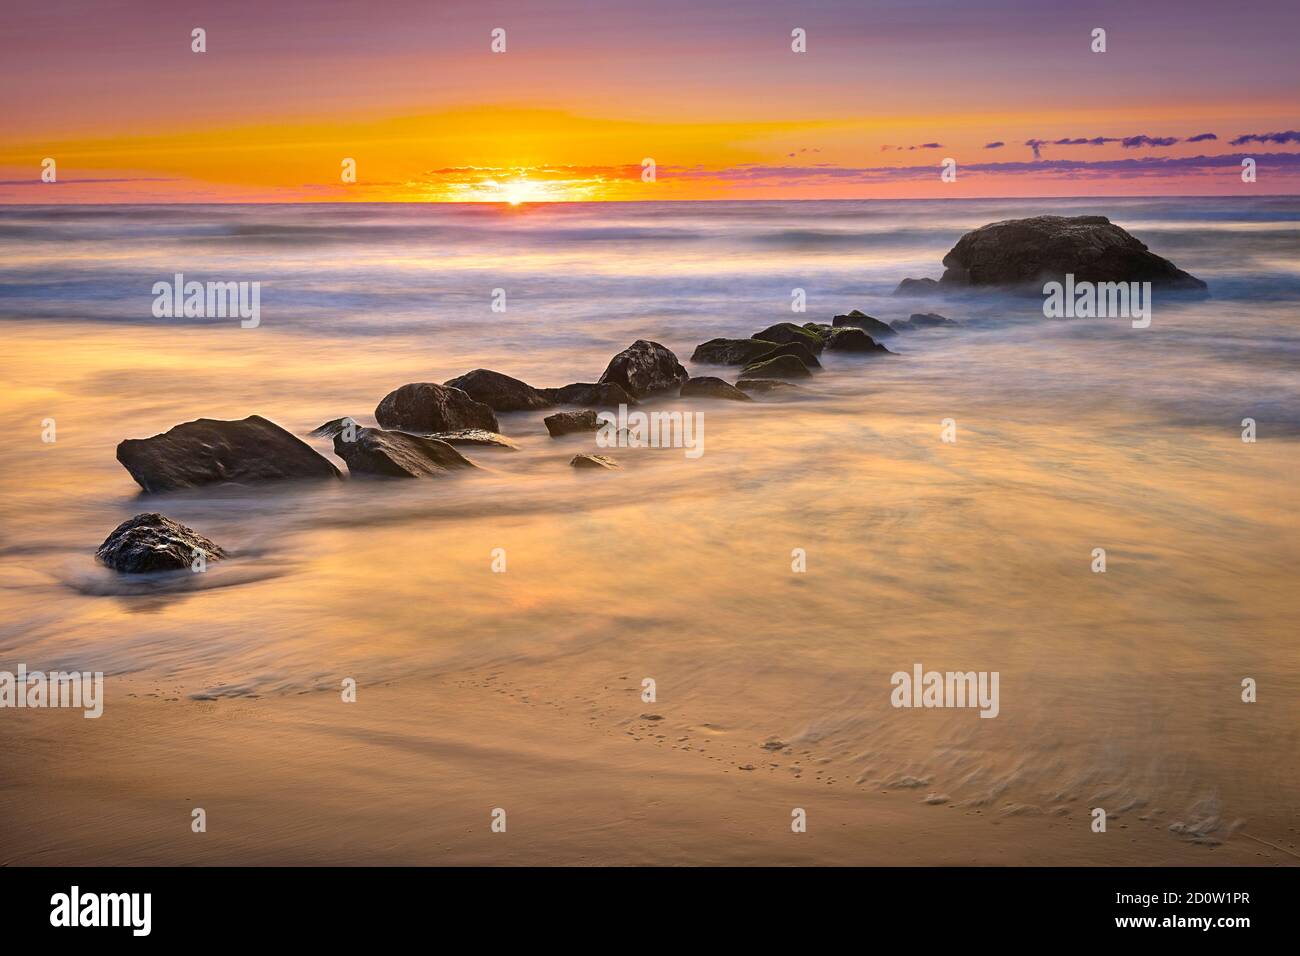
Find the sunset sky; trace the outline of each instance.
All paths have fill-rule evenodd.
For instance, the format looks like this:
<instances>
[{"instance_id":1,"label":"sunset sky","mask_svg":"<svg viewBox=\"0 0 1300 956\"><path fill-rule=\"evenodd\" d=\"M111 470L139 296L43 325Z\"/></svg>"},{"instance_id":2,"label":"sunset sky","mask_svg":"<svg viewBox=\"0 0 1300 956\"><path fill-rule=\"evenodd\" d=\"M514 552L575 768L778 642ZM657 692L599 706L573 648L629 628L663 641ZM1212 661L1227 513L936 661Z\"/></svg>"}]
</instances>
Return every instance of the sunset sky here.
<instances>
[{"instance_id":1,"label":"sunset sky","mask_svg":"<svg viewBox=\"0 0 1300 956\"><path fill-rule=\"evenodd\" d=\"M218 2L54 2L8 6L0 33L0 202L457 201L828 198L1300 193L1300 5L1291 0L1257 2L888 0L579 2L575 0L449 0ZM1258 162L1258 182L1241 182L1241 158ZM957 182L940 182L940 163L956 160ZM58 182L41 182L42 160L55 159ZM1095 27L1106 29L1107 52L1090 51ZM506 53L491 52L491 31L506 30ZM193 28L205 29L207 52L191 52ZM791 51L793 29L806 30L807 53ZM356 183L340 179L345 158L356 160ZM655 182L641 181L646 157L656 163Z\"/></svg>"}]
</instances>

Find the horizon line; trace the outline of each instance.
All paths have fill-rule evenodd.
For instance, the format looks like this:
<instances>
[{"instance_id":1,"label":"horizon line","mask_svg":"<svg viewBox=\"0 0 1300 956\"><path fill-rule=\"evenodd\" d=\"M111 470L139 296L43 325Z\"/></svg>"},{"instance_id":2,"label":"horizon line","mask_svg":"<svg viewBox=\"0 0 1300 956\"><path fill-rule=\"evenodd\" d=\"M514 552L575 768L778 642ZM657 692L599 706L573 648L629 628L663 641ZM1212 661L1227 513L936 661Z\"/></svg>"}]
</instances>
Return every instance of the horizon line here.
<instances>
[{"instance_id":1,"label":"horizon line","mask_svg":"<svg viewBox=\"0 0 1300 956\"><path fill-rule=\"evenodd\" d=\"M1003 201L1027 202L1034 201L1111 200L1115 199L1153 201L1177 199L1212 199L1247 200L1293 198L1300 199L1300 192L1292 193L1268 193L1251 196L1221 193L1200 193L1157 195L1106 194L1102 195L953 197L947 198L925 197L874 197L726 199L636 199L604 200L529 200L513 203L502 200L332 200L158 201L148 202L114 201L58 203L46 202L0 202L0 209L8 208L98 206L338 206L410 205L427 206L498 206L513 209L531 206L748 203L911 202L942 203L961 203Z\"/></svg>"}]
</instances>

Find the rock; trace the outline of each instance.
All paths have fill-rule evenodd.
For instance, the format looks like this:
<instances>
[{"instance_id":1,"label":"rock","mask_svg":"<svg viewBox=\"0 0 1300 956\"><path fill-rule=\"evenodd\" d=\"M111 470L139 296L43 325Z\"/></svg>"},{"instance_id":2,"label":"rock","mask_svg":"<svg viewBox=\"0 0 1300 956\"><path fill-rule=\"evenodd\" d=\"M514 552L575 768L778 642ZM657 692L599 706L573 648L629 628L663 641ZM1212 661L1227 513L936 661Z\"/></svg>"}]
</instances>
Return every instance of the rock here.
<instances>
[{"instance_id":1,"label":"rock","mask_svg":"<svg viewBox=\"0 0 1300 956\"><path fill-rule=\"evenodd\" d=\"M599 430L600 424L597 418L596 412L588 409L583 411L560 412L545 418L544 423L552 438L576 432L593 432Z\"/></svg>"},{"instance_id":2,"label":"rock","mask_svg":"<svg viewBox=\"0 0 1300 956\"><path fill-rule=\"evenodd\" d=\"M622 467L613 459L606 456L587 454L578 454L570 461L570 465L575 468L586 469L618 470Z\"/></svg>"},{"instance_id":3,"label":"rock","mask_svg":"<svg viewBox=\"0 0 1300 956\"><path fill-rule=\"evenodd\" d=\"M255 415L236 421L201 419L177 425L165 433L144 439L128 439L117 444L116 457L146 492L162 492L220 483L244 484L289 479L336 479L342 477L338 469L304 442L265 418Z\"/></svg>"},{"instance_id":4,"label":"rock","mask_svg":"<svg viewBox=\"0 0 1300 956\"><path fill-rule=\"evenodd\" d=\"M455 470L477 467L445 441L401 432L369 428L359 428L354 441L345 441L342 434L336 435L333 440L335 453L346 462L352 476L376 476L401 478L442 477Z\"/></svg>"},{"instance_id":5,"label":"rock","mask_svg":"<svg viewBox=\"0 0 1300 956\"><path fill-rule=\"evenodd\" d=\"M356 428L361 428L349 415L326 422L309 433L311 437L326 438L332 438L343 431L350 422Z\"/></svg>"},{"instance_id":6,"label":"rock","mask_svg":"<svg viewBox=\"0 0 1300 956\"><path fill-rule=\"evenodd\" d=\"M741 379L780 379L803 378L811 377L811 373L807 367L796 355L783 355L745 367L741 373Z\"/></svg>"},{"instance_id":7,"label":"rock","mask_svg":"<svg viewBox=\"0 0 1300 956\"><path fill-rule=\"evenodd\" d=\"M185 526L159 513L141 513L119 525L96 550L97 559L112 569L126 573L138 573L191 568L196 552L201 553L207 561L217 560L226 556L226 552L212 541Z\"/></svg>"},{"instance_id":8,"label":"rock","mask_svg":"<svg viewBox=\"0 0 1300 956\"><path fill-rule=\"evenodd\" d=\"M472 399L488 406L497 412L532 410L549 407L553 404L538 390L519 380L495 371L483 369L476 369L445 382L446 386L459 389L467 394Z\"/></svg>"},{"instance_id":9,"label":"rock","mask_svg":"<svg viewBox=\"0 0 1300 956\"><path fill-rule=\"evenodd\" d=\"M822 349L822 342L820 336L791 322L784 322L772 326L754 334L752 338L774 342L778 344L786 344L792 342L800 342L807 346L814 355L819 355Z\"/></svg>"},{"instance_id":10,"label":"rock","mask_svg":"<svg viewBox=\"0 0 1300 956\"><path fill-rule=\"evenodd\" d=\"M637 340L628 348L617 354L610 362L600 379L599 384L611 383L617 384L635 397L641 397L651 393L677 387L690 377L671 350L659 344L645 340Z\"/></svg>"},{"instance_id":11,"label":"rock","mask_svg":"<svg viewBox=\"0 0 1300 956\"><path fill-rule=\"evenodd\" d=\"M942 261L946 270L939 284L944 287L977 286L1023 286L1039 292L1047 281L1064 281L1065 274L1073 274L1076 282L1151 282L1155 287L1205 290L1206 284L1148 250L1146 245L1102 216L1039 216L1033 218L995 222L963 235Z\"/></svg>"},{"instance_id":12,"label":"rock","mask_svg":"<svg viewBox=\"0 0 1300 956\"><path fill-rule=\"evenodd\" d=\"M694 363L733 366L749 364L762 354L776 347L779 343L754 338L742 339L716 338L697 346L690 360Z\"/></svg>"},{"instance_id":13,"label":"rock","mask_svg":"<svg viewBox=\"0 0 1300 956\"><path fill-rule=\"evenodd\" d=\"M622 386L612 383L576 383L557 388L540 389L539 391L550 403L596 407L615 407L621 404L630 406L638 404L636 398L628 393Z\"/></svg>"},{"instance_id":14,"label":"rock","mask_svg":"<svg viewBox=\"0 0 1300 956\"><path fill-rule=\"evenodd\" d=\"M894 354L884 346L877 343L862 329L854 327L840 327L832 330L832 334L827 340L826 348L830 351L873 354Z\"/></svg>"},{"instance_id":15,"label":"rock","mask_svg":"<svg viewBox=\"0 0 1300 956\"><path fill-rule=\"evenodd\" d=\"M832 327L854 327L859 328L876 338L897 334L887 323L865 314L856 309L847 314L834 316L832 322Z\"/></svg>"},{"instance_id":16,"label":"rock","mask_svg":"<svg viewBox=\"0 0 1300 956\"><path fill-rule=\"evenodd\" d=\"M752 365L785 355L792 355L796 357L809 369L818 369L822 367L820 362L810 349L802 342L791 342L776 346L754 358L748 365Z\"/></svg>"},{"instance_id":17,"label":"rock","mask_svg":"<svg viewBox=\"0 0 1300 956\"><path fill-rule=\"evenodd\" d=\"M705 376L691 378L682 385L680 394L682 398L699 398L722 399L738 401L753 401L750 397L722 379L714 377Z\"/></svg>"},{"instance_id":18,"label":"rock","mask_svg":"<svg viewBox=\"0 0 1300 956\"><path fill-rule=\"evenodd\" d=\"M435 433L425 436L452 445L467 445L485 447L500 447L512 450L519 450L519 445L501 434L480 429L463 429L454 431Z\"/></svg>"},{"instance_id":19,"label":"rock","mask_svg":"<svg viewBox=\"0 0 1300 956\"><path fill-rule=\"evenodd\" d=\"M940 290L940 286L938 281L932 278L912 278L908 277L900 281L893 294L897 296L909 295L916 296L937 294Z\"/></svg>"},{"instance_id":20,"label":"rock","mask_svg":"<svg viewBox=\"0 0 1300 956\"><path fill-rule=\"evenodd\" d=\"M376 408L375 417L382 429L394 429L421 434L429 434L466 428L476 428L494 432L500 431L493 408L475 400L459 388L433 383L411 383L403 386L385 396Z\"/></svg>"},{"instance_id":21,"label":"rock","mask_svg":"<svg viewBox=\"0 0 1300 956\"><path fill-rule=\"evenodd\" d=\"M736 387L741 390L763 396L778 397L797 397L797 393L803 392L798 386L787 382L770 379L747 380L743 379L737 382Z\"/></svg>"},{"instance_id":22,"label":"rock","mask_svg":"<svg viewBox=\"0 0 1300 956\"><path fill-rule=\"evenodd\" d=\"M911 331L919 329L948 325L954 326L958 324L952 320L936 313L914 313L906 320L898 320L892 325L896 331Z\"/></svg>"}]
</instances>

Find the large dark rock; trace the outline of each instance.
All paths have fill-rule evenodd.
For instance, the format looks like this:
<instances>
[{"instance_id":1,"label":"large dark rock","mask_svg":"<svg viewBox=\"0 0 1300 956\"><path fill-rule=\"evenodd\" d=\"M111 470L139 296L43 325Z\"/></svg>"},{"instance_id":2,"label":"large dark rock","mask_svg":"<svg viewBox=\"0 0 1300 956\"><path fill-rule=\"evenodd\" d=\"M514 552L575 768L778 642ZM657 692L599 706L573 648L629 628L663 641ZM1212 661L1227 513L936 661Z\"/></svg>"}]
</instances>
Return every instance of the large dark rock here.
<instances>
[{"instance_id":1,"label":"large dark rock","mask_svg":"<svg viewBox=\"0 0 1300 956\"><path fill-rule=\"evenodd\" d=\"M832 327L854 327L859 328L875 338L893 335L895 331L886 323L863 313L858 310L854 310L846 314L833 316Z\"/></svg>"},{"instance_id":2,"label":"large dark rock","mask_svg":"<svg viewBox=\"0 0 1300 956\"><path fill-rule=\"evenodd\" d=\"M689 375L680 363L673 352L660 344L644 340L637 340L628 348L617 354L610 362L599 382L616 384L637 397L676 387L688 379Z\"/></svg>"},{"instance_id":3,"label":"large dark rock","mask_svg":"<svg viewBox=\"0 0 1300 956\"><path fill-rule=\"evenodd\" d=\"M745 367L740 374L740 378L749 380L762 379L776 379L809 378L812 374L807 367L796 355L783 355Z\"/></svg>"},{"instance_id":4,"label":"large dark rock","mask_svg":"<svg viewBox=\"0 0 1300 956\"><path fill-rule=\"evenodd\" d=\"M894 329L902 332L941 326L954 326L959 324L948 318L936 313L913 313L908 319L896 321L893 325Z\"/></svg>"},{"instance_id":5,"label":"large dark rock","mask_svg":"<svg viewBox=\"0 0 1300 956\"><path fill-rule=\"evenodd\" d=\"M333 440L335 453L346 462L352 476L376 476L401 478L442 477L456 470L477 467L446 442L398 431L388 431L370 428L359 428L354 441L346 441L343 434L336 434Z\"/></svg>"},{"instance_id":6,"label":"large dark rock","mask_svg":"<svg viewBox=\"0 0 1300 956\"><path fill-rule=\"evenodd\" d=\"M705 376L701 377L693 377L682 385L680 394L681 398L697 398L718 399L738 401L753 401L750 397L722 379L716 377Z\"/></svg>"},{"instance_id":7,"label":"large dark rock","mask_svg":"<svg viewBox=\"0 0 1300 956\"><path fill-rule=\"evenodd\" d=\"M165 433L144 439L126 439L117 446L116 457L146 492L162 492L222 483L245 484L288 479L334 479L342 477L338 469L304 442L273 423L256 414L243 420L233 421L201 419L177 425Z\"/></svg>"},{"instance_id":8,"label":"large dark rock","mask_svg":"<svg viewBox=\"0 0 1300 956\"><path fill-rule=\"evenodd\" d=\"M532 410L549 407L553 404L540 391L519 380L495 371L483 369L477 369L447 381L445 385L462 390L474 400L487 405L497 412Z\"/></svg>"},{"instance_id":9,"label":"large dark rock","mask_svg":"<svg viewBox=\"0 0 1300 956\"><path fill-rule=\"evenodd\" d=\"M822 340L817 334L791 322L782 322L754 334L752 338L765 340L781 344L796 342L806 345L814 355L819 355L823 346Z\"/></svg>"},{"instance_id":10,"label":"large dark rock","mask_svg":"<svg viewBox=\"0 0 1300 956\"><path fill-rule=\"evenodd\" d=\"M581 411L560 412L545 418L544 423L552 438L572 433L581 432L593 432L599 430L600 424L595 411L589 409Z\"/></svg>"},{"instance_id":11,"label":"large dark rock","mask_svg":"<svg viewBox=\"0 0 1300 956\"><path fill-rule=\"evenodd\" d=\"M749 364L762 354L776 347L778 343L756 339L738 339L716 338L697 346L690 360L696 363L732 366Z\"/></svg>"},{"instance_id":12,"label":"large dark rock","mask_svg":"<svg viewBox=\"0 0 1300 956\"><path fill-rule=\"evenodd\" d=\"M841 327L832 329L831 335L827 338L826 347L828 351L883 355L894 354L884 346L876 342L862 329L854 327Z\"/></svg>"},{"instance_id":13,"label":"large dark rock","mask_svg":"<svg viewBox=\"0 0 1300 956\"><path fill-rule=\"evenodd\" d=\"M1204 290L1205 283L1174 266L1171 262L1149 251L1146 245L1102 216L1039 216L1034 218L996 222L963 235L943 260L946 270L939 283L943 286L1009 286L1031 287L1039 292L1047 281L1064 281L1065 274L1073 274L1076 282L1150 282L1156 287Z\"/></svg>"},{"instance_id":14,"label":"large dark rock","mask_svg":"<svg viewBox=\"0 0 1300 956\"><path fill-rule=\"evenodd\" d=\"M97 559L114 570L127 573L138 573L191 568L196 554L201 552L206 562L226 557L226 552L206 537L164 515L156 513L141 513L120 524L105 540L96 551Z\"/></svg>"},{"instance_id":15,"label":"large dark rock","mask_svg":"<svg viewBox=\"0 0 1300 956\"><path fill-rule=\"evenodd\" d=\"M558 388L547 388L538 390L550 403L560 405L575 405L589 407L615 407L621 404L630 406L638 404L637 399L616 383L575 383Z\"/></svg>"},{"instance_id":16,"label":"large dark rock","mask_svg":"<svg viewBox=\"0 0 1300 956\"><path fill-rule=\"evenodd\" d=\"M475 400L458 388L432 383L411 383L403 386L385 396L376 408L375 418L382 428L426 434L469 428L478 428L495 432L499 431L498 421L491 407Z\"/></svg>"},{"instance_id":17,"label":"large dark rock","mask_svg":"<svg viewBox=\"0 0 1300 956\"><path fill-rule=\"evenodd\" d=\"M754 358L748 365L752 365L785 355L792 355L798 358L810 370L822 368L821 363L804 342L790 342L778 345ZM827 326L828 332L831 327Z\"/></svg>"}]
</instances>

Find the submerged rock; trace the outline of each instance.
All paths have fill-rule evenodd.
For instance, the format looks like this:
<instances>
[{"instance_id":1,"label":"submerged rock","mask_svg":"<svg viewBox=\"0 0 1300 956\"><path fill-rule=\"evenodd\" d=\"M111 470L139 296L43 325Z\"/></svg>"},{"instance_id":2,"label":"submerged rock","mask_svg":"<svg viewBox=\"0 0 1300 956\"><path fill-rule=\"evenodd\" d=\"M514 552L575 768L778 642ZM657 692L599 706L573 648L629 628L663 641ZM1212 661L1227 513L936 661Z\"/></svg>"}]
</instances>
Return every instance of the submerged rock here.
<instances>
[{"instance_id":1,"label":"submerged rock","mask_svg":"<svg viewBox=\"0 0 1300 956\"><path fill-rule=\"evenodd\" d=\"M581 432L593 432L599 430L600 425L595 411L589 409L581 411L560 412L545 418L544 423L551 437L559 437L567 434Z\"/></svg>"},{"instance_id":2,"label":"submerged rock","mask_svg":"<svg viewBox=\"0 0 1300 956\"><path fill-rule=\"evenodd\" d=\"M340 418L329 421L314 429L309 433L311 437L326 438L332 438L336 435L342 433L351 423L354 431L361 427L351 416L345 416Z\"/></svg>"},{"instance_id":3,"label":"submerged rock","mask_svg":"<svg viewBox=\"0 0 1300 956\"><path fill-rule=\"evenodd\" d=\"M342 433L334 436L334 452L346 462L351 476L377 476L403 478L442 477L455 470L477 467L445 441L401 432L369 428L359 428L354 441L345 441Z\"/></svg>"},{"instance_id":4,"label":"submerged rock","mask_svg":"<svg viewBox=\"0 0 1300 956\"><path fill-rule=\"evenodd\" d=\"M606 456L587 454L578 454L570 462L571 467L582 469L593 469L616 470L621 468L617 461Z\"/></svg>"},{"instance_id":5,"label":"submerged rock","mask_svg":"<svg viewBox=\"0 0 1300 956\"><path fill-rule=\"evenodd\" d=\"M796 397L803 390L795 384L773 379L759 379L755 380L743 379L735 384L739 390L767 397Z\"/></svg>"},{"instance_id":6,"label":"submerged rock","mask_svg":"<svg viewBox=\"0 0 1300 956\"><path fill-rule=\"evenodd\" d=\"M911 331L926 328L949 325L954 326L959 324L950 319L937 313L913 313L908 319L896 321L893 326L896 331Z\"/></svg>"},{"instance_id":7,"label":"submerged rock","mask_svg":"<svg viewBox=\"0 0 1300 956\"><path fill-rule=\"evenodd\" d=\"M426 436L453 445L461 445L501 447L512 450L519 450L519 445L505 436L498 433L479 429L463 429L454 431L434 433Z\"/></svg>"},{"instance_id":8,"label":"submerged rock","mask_svg":"<svg viewBox=\"0 0 1300 956\"><path fill-rule=\"evenodd\" d=\"M1040 216L992 223L964 234L942 260L946 270L939 284L944 287L979 286L1021 286L1038 292L1047 281L1064 281L1065 276L1072 273L1076 282L1151 282L1154 287L1205 290L1207 285L1149 250L1146 245L1104 216Z\"/></svg>"},{"instance_id":9,"label":"submerged rock","mask_svg":"<svg viewBox=\"0 0 1300 956\"><path fill-rule=\"evenodd\" d=\"M630 406L638 404L637 399L626 391L622 386L612 382L606 383L575 383L558 388L548 388L538 390L552 404L596 407L615 407L621 404Z\"/></svg>"},{"instance_id":10,"label":"submerged rock","mask_svg":"<svg viewBox=\"0 0 1300 956\"><path fill-rule=\"evenodd\" d=\"M426 434L469 428L476 428L494 432L499 431L499 425L492 407L475 400L459 388L433 383L411 383L403 386L385 396L375 410L375 418L381 428Z\"/></svg>"},{"instance_id":11,"label":"submerged rock","mask_svg":"<svg viewBox=\"0 0 1300 956\"><path fill-rule=\"evenodd\" d=\"M655 392L677 387L690 377L672 351L657 343L645 340L638 340L614 357L599 380L600 384L612 383L620 386L635 397L641 397Z\"/></svg>"},{"instance_id":12,"label":"submerged rock","mask_svg":"<svg viewBox=\"0 0 1300 956\"><path fill-rule=\"evenodd\" d=\"M720 378L708 376L693 377L682 385L680 396L684 398L700 398L719 399L739 401L753 401L750 397L732 385Z\"/></svg>"},{"instance_id":13,"label":"submerged rock","mask_svg":"<svg viewBox=\"0 0 1300 956\"><path fill-rule=\"evenodd\" d=\"M893 294L897 296L910 295L914 296L923 295L931 295L940 291L939 281L932 278L914 278L908 277L900 281Z\"/></svg>"},{"instance_id":14,"label":"submerged rock","mask_svg":"<svg viewBox=\"0 0 1300 956\"><path fill-rule=\"evenodd\" d=\"M862 329L855 327L842 327L833 329L831 334L827 339L826 348L830 351L870 354L894 354L884 346L876 342Z\"/></svg>"},{"instance_id":15,"label":"submerged rock","mask_svg":"<svg viewBox=\"0 0 1300 956\"><path fill-rule=\"evenodd\" d=\"M807 367L796 355L783 355L744 367L741 373L741 379L776 379L809 378L812 374Z\"/></svg>"},{"instance_id":16,"label":"submerged rock","mask_svg":"<svg viewBox=\"0 0 1300 956\"><path fill-rule=\"evenodd\" d=\"M716 338L697 346L691 358L693 363L732 366L750 364L759 356L777 347L778 343L755 338L741 339Z\"/></svg>"},{"instance_id":17,"label":"submerged rock","mask_svg":"<svg viewBox=\"0 0 1300 956\"><path fill-rule=\"evenodd\" d=\"M895 334L894 330L885 322L863 313L858 310L854 310L846 314L834 316L832 322L832 327L854 327L859 328L876 338Z\"/></svg>"},{"instance_id":18,"label":"submerged rock","mask_svg":"<svg viewBox=\"0 0 1300 956\"><path fill-rule=\"evenodd\" d=\"M822 342L820 336L800 326L790 322L782 322L754 334L752 338L774 342L778 344L786 344L792 342L798 342L806 345L814 355L819 355L822 349Z\"/></svg>"},{"instance_id":19,"label":"submerged rock","mask_svg":"<svg viewBox=\"0 0 1300 956\"><path fill-rule=\"evenodd\" d=\"M144 439L128 439L117 444L116 457L146 492L162 492L221 483L245 484L292 479L336 479L342 477L338 469L304 442L277 425L257 415L233 421L201 419L176 425L165 433Z\"/></svg>"},{"instance_id":20,"label":"submerged rock","mask_svg":"<svg viewBox=\"0 0 1300 956\"><path fill-rule=\"evenodd\" d=\"M553 404L541 391L519 380L495 371L483 369L477 369L447 381L444 385L462 390L474 400L487 405L497 412L531 410L549 407Z\"/></svg>"},{"instance_id":21,"label":"submerged rock","mask_svg":"<svg viewBox=\"0 0 1300 956\"><path fill-rule=\"evenodd\" d=\"M752 365L785 355L792 355L796 357L810 370L820 369L822 365L816 356L803 342L791 342L778 345L754 358L748 365Z\"/></svg>"},{"instance_id":22,"label":"submerged rock","mask_svg":"<svg viewBox=\"0 0 1300 956\"><path fill-rule=\"evenodd\" d=\"M226 552L209 539L190 528L159 513L140 513L119 525L97 549L95 558L112 569L126 573L140 573L191 568L196 554L202 554L206 562L226 557Z\"/></svg>"}]
</instances>

